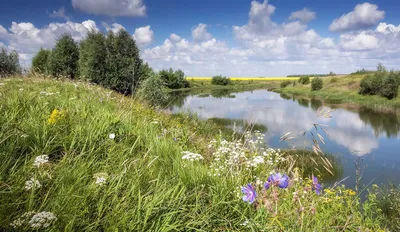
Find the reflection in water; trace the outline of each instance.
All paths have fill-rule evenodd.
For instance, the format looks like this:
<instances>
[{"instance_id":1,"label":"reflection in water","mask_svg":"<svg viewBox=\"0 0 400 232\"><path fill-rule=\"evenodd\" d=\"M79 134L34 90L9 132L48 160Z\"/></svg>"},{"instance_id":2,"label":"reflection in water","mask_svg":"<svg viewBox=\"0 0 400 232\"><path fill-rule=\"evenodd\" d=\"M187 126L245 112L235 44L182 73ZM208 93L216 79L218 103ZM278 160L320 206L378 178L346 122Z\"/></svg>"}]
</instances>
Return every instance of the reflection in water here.
<instances>
[{"instance_id":1,"label":"reflection in water","mask_svg":"<svg viewBox=\"0 0 400 232\"><path fill-rule=\"evenodd\" d=\"M313 123L328 125L327 131L330 135L325 137L325 144L320 147L326 152L340 155L343 168L343 176L352 176L346 180L346 184L353 184L355 171L353 160L357 157L363 157L368 167L364 174L365 184L374 179L377 184L387 180L396 183L400 183L400 157L397 152L400 148L400 144L397 139L400 129L400 120L396 114L380 113L363 108L355 109L337 108L332 114L332 118L322 118L317 116L315 111L322 106L333 108L317 99L308 99L274 93L264 90L260 90L235 93L236 98L229 98L234 93L228 90L216 91L191 92L179 93L173 93L173 99L177 99L169 106L172 112L190 111L196 113L201 118L205 119L214 118L238 120L264 125L268 130L265 134L265 138L268 145L274 148L294 148L301 149L310 147L310 142L306 143L307 139L298 139L280 142L279 138L286 133L291 131L294 136L303 131L308 131L313 128Z\"/></svg>"}]
</instances>

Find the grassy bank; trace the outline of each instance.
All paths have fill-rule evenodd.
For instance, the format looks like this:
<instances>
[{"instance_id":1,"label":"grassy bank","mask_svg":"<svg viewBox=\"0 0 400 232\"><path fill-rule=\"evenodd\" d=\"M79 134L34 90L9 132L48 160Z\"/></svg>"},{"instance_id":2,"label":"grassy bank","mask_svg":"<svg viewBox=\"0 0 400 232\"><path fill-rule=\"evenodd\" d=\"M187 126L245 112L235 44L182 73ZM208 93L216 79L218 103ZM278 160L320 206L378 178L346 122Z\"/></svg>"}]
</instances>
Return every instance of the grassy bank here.
<instances>
[{"instance_id":1,"label":"grassy bank","mask_svg":"<svg viewBox=\"0 0 400 232\"><path fill-rule=\"evenodd\" d=\"M319 180L324 188L318 196L311 176L303 178L302 164L298 165L279 151L264 148L261 134L247 134L241 139L224 140L213 121L200 121L189 115L171 115L162 111L156 111L141 103L97 86L85 83L36 79L0 79L0 110L2 114L0 118L0 231L3 231L215 231L380 231L385 224L374 194L369 194L369 200L361 204L357 193L343 187L328 188ZM288 185L281 185L271 181L267 190L264 186L271 173L279 172L288 175ZM241 188L250 183L257 194L252 202L245 202Z\"/></svg>"},{"instance_id":2,"label":"grassy bank","mask_svg":"<svg viewBox=\"0 0 400 232\"><path fill-rule=\"evenodd\" d=\"M339 77L328 77L322 78L324 87L320 90L316 91L311 91L310 84L306 85L299 85L293 86L289 85L288 87L284 88L278 88L274 89L274 91L286 94L292 94L301 96L316 97L324 100L331 103L335 103L339 104L344 103L349 104L353 104L366 107L384 111L395 111L400 112L400 98L389 100L383 97L378 96L366 95L362 95L358 94L360 86L360 82L365 75L359 74L350 75Z\"/></svg>"}]
</instances>

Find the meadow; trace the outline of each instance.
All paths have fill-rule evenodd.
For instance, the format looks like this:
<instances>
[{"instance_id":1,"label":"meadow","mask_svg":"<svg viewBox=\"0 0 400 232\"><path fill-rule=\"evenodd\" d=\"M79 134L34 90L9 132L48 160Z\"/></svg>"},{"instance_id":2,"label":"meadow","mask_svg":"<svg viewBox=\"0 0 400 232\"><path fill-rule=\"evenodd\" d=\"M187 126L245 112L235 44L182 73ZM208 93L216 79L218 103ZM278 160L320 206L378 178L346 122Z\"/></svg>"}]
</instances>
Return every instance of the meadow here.
<instances>
[{"instance_id":1,"label":"meadow","mask_svg":"<svg viewBox=\"0 0 400 232\"><path fill-rule=\"evenodd\" d=\"M134 99L89 83L38 78L0 79L0 108L2 115L0 121L0 230L5 231L215 231L385 231L388 226L392 226L379 207L378 194L371 190L366 201L362 204L358 192L346 188L339 183L331 187L325 186L323 179L310 169L311 164L307 165L307 174L297 164L293 155L266 147L261 133L254 131L245 132L241 135L217 132L219 127L211 121L202 121L191 115L184 114L172 115L160 109L154 109ZM318 157L327 166L324 155Z\"/></svg>"},{"instance_id":2,"label":"meadow","mask_svg":"<svg viewBox=\"0 0 400 232\"><path fill-rule=\"evenodd\" d=\"M230 77L228 78L234 81L234 80L243 81L277 81L292 80L292 81L300 79L297 77ZM186 77L186 80L196 81L194 80L202 81L200 80L206 81L207 79L207 81L212 79L212 77Z\"/></svg>"}]
</instances>

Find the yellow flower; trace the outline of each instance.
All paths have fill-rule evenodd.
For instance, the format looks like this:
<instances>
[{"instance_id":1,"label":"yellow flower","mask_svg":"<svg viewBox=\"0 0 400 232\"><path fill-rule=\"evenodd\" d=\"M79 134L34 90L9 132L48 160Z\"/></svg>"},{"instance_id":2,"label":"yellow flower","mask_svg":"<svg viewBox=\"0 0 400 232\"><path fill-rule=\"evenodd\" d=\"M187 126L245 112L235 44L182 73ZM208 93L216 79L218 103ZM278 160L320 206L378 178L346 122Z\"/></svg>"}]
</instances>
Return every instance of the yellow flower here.
<instances>
[{"instance_id":1,"label":"yellow flower","mask_svg":"<svg viewBox=\"0 0 400 232\"><path fill-rule=\"evenodd\" d=\"M64 111L58 110L59 109L54 109L50 115L48 119L48 124L51 125L57 124L55 123L64 116Z\"/></svg>"},{"instance_id":2,"label":"yellow flower","mask_svg":"<svg viewBox=\"0 0 400 232\"><path fill-rule=\"evenodd\" d=\"M351 196L357 195L356 194L356 192L350 189L346 190L347 194Z\"/></svg>"}]
</instances>

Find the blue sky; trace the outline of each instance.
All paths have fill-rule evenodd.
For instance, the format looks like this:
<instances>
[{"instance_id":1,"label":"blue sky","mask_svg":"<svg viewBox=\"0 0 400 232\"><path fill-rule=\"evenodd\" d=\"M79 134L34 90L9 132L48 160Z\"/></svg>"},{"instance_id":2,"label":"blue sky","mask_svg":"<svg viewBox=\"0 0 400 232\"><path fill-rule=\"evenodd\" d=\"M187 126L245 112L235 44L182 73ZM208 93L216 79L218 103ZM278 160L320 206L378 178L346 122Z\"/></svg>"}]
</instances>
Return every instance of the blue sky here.
<instances>
[{"instance_id":1,"label":"blue sky","mask_svg":"<svg viewBox=\"0 0 400 232\"><path fill-rule=\"evenodd\" d=\"M31 58L40 47L51 48L58 37L63 33L70 33L78 42L84 38L88 30L93 29L102 31L123 28L130 32L139 44L143 58L156 69L173 67L183 69L188 76L207 76L219 74L231 76L282 76L294 73L323 73L331 71L338 73L352 72L360 68L373 69L379 61L391 68L400 68L400 47L395 45L400 43L400 2L393 0L357 1L353 0L323 1L299 0L295 1L283 0L260 0L256 1L234 0L203 1L117 0L81 0L43 1L16 0L0 2L0 46L10 50L17 50L20 54L21 64L29 67Z\"/></svg>"}]
</instances>

